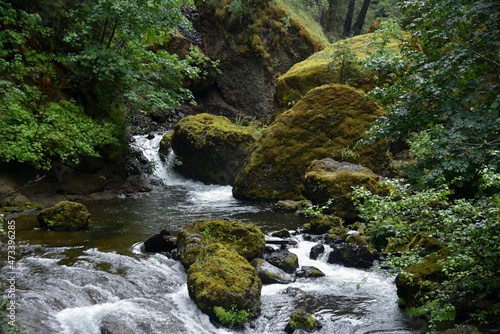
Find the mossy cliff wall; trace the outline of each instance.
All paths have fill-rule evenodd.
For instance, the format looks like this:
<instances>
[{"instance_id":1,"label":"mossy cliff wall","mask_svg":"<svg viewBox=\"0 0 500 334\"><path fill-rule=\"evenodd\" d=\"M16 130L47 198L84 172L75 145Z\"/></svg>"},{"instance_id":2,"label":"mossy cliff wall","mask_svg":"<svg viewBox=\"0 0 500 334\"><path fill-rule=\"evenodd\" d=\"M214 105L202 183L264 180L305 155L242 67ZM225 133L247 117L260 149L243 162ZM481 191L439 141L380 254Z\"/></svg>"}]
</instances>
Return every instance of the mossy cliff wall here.
<instances>
[{"instance_id":1,"label":"mossy cliff wall","mask_svg":"<svg viewBox=\"0 0 500 334\"><path fill-rule=\"evenodd\" d=\"M261 137L255 145L255 149L246 160L241 173L237 175L232 192L237 198L262 199L302 199L301 190L304 173L313 160L329 157L339 161L346 161L364 166L376 172L388 160L388 156L382 153L382 148L387 143L381 142L371 146L361 146L355 150L354 146L361 137L361 134L369 128L370 123L383 114L383 109L373 101L366 99L366 94L349 86L337 84L322 86L309 91L294 107L280 115L263 133Z\"/></svg>"},{"instance_id":2,"label":"mossy cliff wall","mask_svg":"<svg viewBox=\"0 0 500 334\"><path fill-rule=\"evenodd\" d=\"M271 116L274 110L273 96L275 88L275 81L278 76L288 70L292 65L309 57L313 52L323 49L327 44L326 38L313 34L308 27L292 17L283 4L277 1L257 0L197 0L195 4L199 11L203 46L205 54L212 59L219 59L221 72L216 79L216 84L226 102L249 115L258 116Z\"/></svg>"}]
</instances>

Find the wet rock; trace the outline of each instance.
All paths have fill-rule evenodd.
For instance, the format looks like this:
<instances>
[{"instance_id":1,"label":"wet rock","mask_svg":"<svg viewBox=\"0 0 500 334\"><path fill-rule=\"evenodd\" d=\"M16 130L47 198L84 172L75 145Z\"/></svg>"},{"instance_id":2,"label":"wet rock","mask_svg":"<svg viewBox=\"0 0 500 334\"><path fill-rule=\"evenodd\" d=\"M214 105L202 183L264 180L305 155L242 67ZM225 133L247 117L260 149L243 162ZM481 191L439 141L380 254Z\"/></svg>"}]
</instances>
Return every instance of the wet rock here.
<instances>
[{"instance_id":1,"label":"wet rock","mask_svg":"<svg viewBox=\"0 0 500 334\"><path fill-rule=\"evenodd\" d=\"M338 160L346 160L352 163L360 164L376 171L388 161L390 156L381 153L386 143L382 141L373 145L354 148L361 136L379 116L383 116L383 109L372 100L366 99L366 94L349 86L336 84L322 86L309 91L303 99L292 108L278 117L270 126L265 129L255 144L255 148L245 161L241 171L236 177L233 189L234 196L238 198L276 200L284 199L303 200L302 189L307 168L314 160L328 157Z\"/></svg>"},{"instance_id":2,"label":"wet rock","mask_svg":"<svg viewBox=\"0 0 500 334\"><path fill-rule=\"evenodd\" d=\"M341 227L344 221L340 218L335 216L322 214L317 214L310 217L310 223L303 225L306 229L306 233L313 234L317 235L322 234L329 232L332 228L337 227Z\"/></svg>"},{"instance_id":3,"label":"wet rock","mask_svg":"<svg viewBox=\"0 0 500 334\"><path fill-rule=\"evenodd\" d=\"M312 315L302 310L299 310L290 316L287 326L285 328L286 333L293 333L297 330L303 330L307 332L310 332L318 330L322 328L322 326L320 322L314 319Z\"/></svg>"},{"instance_id":4,"label":"wet rock","mask_svg":"<svg viewBox=\"0 0 500 334\"><path fill-rule=\"evenodd\" d=\"M324 245L322 244L317 244L311 248L309 257L314 260L316 260L319 256L320 255L324 253L325 249Z\"/></svg>"},{"instance_id":5,"label":"wet rock","mask_svg":"<svg viewBox=\"0 0 500 334\"><path fill-rule=\"evenodd\" d=\"M197 258L196 262L188 269L187 275L187 281L189 296L193 299L200 310L208 315L213 319L217 319L214 307L221 307L226 310L245 311L256 316L260 314L260 309L261 305L260 296L262 284L256 270L246 259L222 244L218 243L213 243L203 249Z\"/></svg>"},{"instance_id":6,"label":"wet rock","mask_svg":"<svg viewBox=\"0 0 500 334\"><path fill-rule=\"evenodd\" d=\"M285 249L281 249L270 253L265 253L264 260L281 269L287 273L292 274L297 270L299 266L298 259L297 255Z\"/></svg>"},{"instance_id":7,"label":"wet rock","mask_svg":"<svg viewBox=\"0 0 500 334\"><path fill-rule=\"evenodd\" d=\"M291 235L288 229L282 229L282 230L271 233L271 236L281 238L287 238L291 237Z\"/></svg>"},{"instance_id":8,"label":"wet rock","mask_svg":"<svg viewBox=\"0 0 500 334\"><path fill-rule=\"evenodd\" d=\"M37 214L37 218L40 225L51 230L63 231L74 230L79 230L87 228L90 220L90 214L87 209L83 204L69 201L62 201L52 207L43 210Z\"/></svg>"},{"instance_id":9,"label":"wet rock","mask_svg":"<svg viewBox=\"0 0 500 334\"><path fill-rule=\"evenodd\" d=\"M274 206L275 207L276 211L287 212L296 212L304 209L312 203L308 200L297 201L291 200L281 200L277 202L276 202Z\"/></svg>"},{"instance_id":10,"label":"wet rock","mask_svg":"<svg viewBox=\"0 0 500 334\"><path fill-rule=\"evenodd\" d=\"M287 273L279 268L260 258L255 258L250 264L255 267L258 273L258 275L261 280L263 284L272 284L276 283L283 284L288 284L294 282L295 280L294 276Z\"/></svg>"},{"instance_id":11,"label":"wet rock","mask_svg":"<svg viewBox=\"0 0 500 334\"><path fill-rule=\"evenodd\" d=\"M177 240L178 254L181 261L186 268L195 262L198 255L207 245L214 243L220 243L229 247L245 258L251 260L259 255L265 248L265 236L256 225L245 223L235 219L200 219L189 224L183 228L178 233Z\"/></svg>"},{"instance_id":12,"label":"wet rock","mask_svg":"<svg viewBox=\"0 0 500 334\"><path fill-rule=\"evenodd\" d=\"M185 117L175 125L171 143L173 150L182 164L175 169L185 176L199 180L207 184L233 184L235 176L240 172L243 161L247 156L254 141L253 128L240 126L233 123L226 117L204 113Z\"/></svg>"},{"instance_id":13,"label":"wet rock","mask_svg":"<svg viewBox=\"0 0 500 334\"><path fill-rule=\"evenodd\" d=\"M326 275L319 269L313 266L302 266L301 269L296 272L296 276L299 277L311 278L312 277L322 277Z\"/></svg>"},{"instance_id":14,"label":"wet rock","mask_svg":"<svg viewBox=\"0 0 500 334\"><path fill-rule=\"evenodd\" d=\"M346 267L351 267L363 269L364 268L369 268L373 265L374 257L373 253L369 247L365 245L361 245L354 243L342 242L342 243L331 244L332 250L329 255L328 259L328 263L334 264L338 264L342 265Z\"/></svg>"},{"instance_id":15,"label":"wet rock","mask_svg":"<svg viewBox=\"0 0 500 334\"><path fill-rule=\"evenodd\" d=\"M156 234L147 239L144 243L146 253L147 252L155 253L162 252L170 252L176 248L177 248L176 241L176 237L170 236L170 232L166 230L162 230L159 234Z\"/></svg>"}]
</instances>

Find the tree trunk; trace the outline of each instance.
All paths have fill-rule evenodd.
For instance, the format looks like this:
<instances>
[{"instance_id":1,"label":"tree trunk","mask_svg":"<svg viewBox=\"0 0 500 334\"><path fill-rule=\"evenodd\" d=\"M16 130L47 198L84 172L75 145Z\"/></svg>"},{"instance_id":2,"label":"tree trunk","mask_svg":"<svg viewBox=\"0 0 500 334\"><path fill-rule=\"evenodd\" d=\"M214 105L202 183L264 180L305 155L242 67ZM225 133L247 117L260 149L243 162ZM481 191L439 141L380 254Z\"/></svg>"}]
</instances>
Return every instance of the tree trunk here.
<instances>
[{"instance_id":1,"label":"tree trunk","mask_svg":"<svg viewBox=\"0 0 500 334\"><path fill-rule=\"evenodd\" d=\"M349 0L348 12L347 13L342 36L347 39L350 35L352 21L354 8L355 2L355 0Z\"/></svg>"},{"instance_id":2,"label":"tree trunk","mask_svg":"<svg viewBox=\"0 0 500 334\"><path fill-rule=\"evenodd\" d=\"M354 36L356 36L360 34L363 26L368 8L371 0L364 0L361 10L353 27Z\"/></svg>"}]
</instances>

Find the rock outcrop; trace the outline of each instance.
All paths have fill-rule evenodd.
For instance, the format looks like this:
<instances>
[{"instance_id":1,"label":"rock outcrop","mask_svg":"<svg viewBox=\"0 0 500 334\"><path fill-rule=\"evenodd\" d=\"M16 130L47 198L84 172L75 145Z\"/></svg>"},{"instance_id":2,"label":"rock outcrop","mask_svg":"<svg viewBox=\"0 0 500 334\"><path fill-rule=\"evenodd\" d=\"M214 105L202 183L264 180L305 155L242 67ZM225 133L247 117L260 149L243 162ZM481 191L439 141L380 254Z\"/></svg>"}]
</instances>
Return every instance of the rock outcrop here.
<instances>
[{"instance_id":1,"label":"rock outcrop","mask_svg":"<svg viewBox=\"0 0 500 334\"><path fill-rule=\"evenodd\" d=\"M242 162L249 152L250 148L254 141L253 134L253 128L249 127L238 126L225 117L204 113L185 117L175 125L171 143L173 150L182 164L175 169L187 177L199 180L207 184L232 184L235 176L241 169Z\"/></svg>"},{"instance_id":2,"label":"rock outcrop","mask_svg":"<svg viewBox=\"0 0 500 334\"><path fill-rule=\"evenodd\" d=\"M375 194L379 194L381 191L379 184L379 176L366 167L346 162L339 162L330 158L319 160L314 160L308 168L305 174L302 194L315 205L323 205L328 204L323 212L334 214L345 219L354 218L357 216L352 200L352 187L359 186L363 186Z\"/></svg>"},{"instance_id":3,"label":"rock outcrop","mask_svg":"<svg viewBox=\"0 0 500 334\"><path fill-rule=\"evenodd\" d=\"M308 92L293 108L282 114L267 128L263 131L262 135L255 145L255 149L246 159L241 172L236 177L232 193L238 198L255 199L287 199L302 200L302 187L304 174L313 160L327 158L359 164L376 172L388 163L389 157L382 153L385 142L354 148L361 136L376 118L383 115L383 109L372 100L368 100L364 92L345 85L334 84L318 87Z\"/></svg>"},{"instance_id":4,"label":"rock outcrop","mask_svg":"<svg viewBox=\"0 0 500 334\"><path fill-rule=\"evenodd\" d=\"M69 201L62 201L52 207L43 210L37 214L37 218L40 225L45 228L58 231L79 230L87 228L90 220L90 214L87 209L83 204Z\"/></svg>"}]
</instances>

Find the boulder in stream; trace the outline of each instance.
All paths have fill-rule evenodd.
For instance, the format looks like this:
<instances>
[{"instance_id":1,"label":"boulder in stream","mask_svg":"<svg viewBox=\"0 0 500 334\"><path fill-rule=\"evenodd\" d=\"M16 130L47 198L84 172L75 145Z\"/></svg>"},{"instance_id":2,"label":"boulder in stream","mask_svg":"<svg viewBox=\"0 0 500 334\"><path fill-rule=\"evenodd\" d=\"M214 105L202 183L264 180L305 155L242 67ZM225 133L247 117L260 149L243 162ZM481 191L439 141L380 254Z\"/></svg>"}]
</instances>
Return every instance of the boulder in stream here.
<instances>
[{"instance_id":1,"label":"boulder in stream","mask_svg":"<svg viewBox=\"0 0 500 334\"><path fill-rule=\"evenodd\" d=\"M297 270L296 276L299 277L311 278L312 277L322 277L326 275L319 269L313 266L302 266L298 272Z\"/></svg>"},{"instance_id":2,"label":"boulder in stream","mask_svg":"<svg viewBox=\"0 0 500 334\"><path fill-rule=\"evenodd\" d=\"M225 323L219 314L235 314L251 316L256 316L260 314L261 303L260 298L262 283L255 268L242 256L220 243L213 243L203 249L196 261L188 270L187 282L189 295L201 311L207 314L213 319Z\"/></svg>"},{"instance_id":3,"label":"boulder in stream","mask_svg":"<svg viewBox=\"0 0 500 334\"><path fill-rule=\"evenodd\" d=\"M295 273L299 266L298 260L298 256L286 249L281 249L268 253L264 253L264 259L271 264L279 268L285 272L291 274Z\"/></svg>"},{"instance_id":4,"label":"boulder in stream","mask_svg":"<svg viewBox=\"0 0 500 334\"><path fill-rule=\"evenodd\" d=\"M285 328L286 333L295 333L296 330L303 330L307 332L310 332L318 330L322 328L321 323L314 319L312 315L303 310L299 310L290 316L287 326Z\"/></svg>"},{"instance_id":5,"label":"boulder in stream","mask_svg":"<svg viewBox=\"0 0 500 334\"><path fill-rule=\"evenodd\" d=\"M329 255L328 259L328 263L335 264L339 264L348 267L360 268L361 269L365 268L365 269L369 268L373 265L374 259L374 255L372 250L366 245L349 242L339 242L331 245L332 249Z\"/></svg>"},{"instance_id":6,"label":"boulder in stream","mask_svg":"<svg viewBox=\"0 0 500 334\"><path fill-rule=\"evenodd\" d=\"M37 214L37 220L42 227L52 230L62 231L75 230L79 230L87 228L90 220L90 214L85 206L80 203L67 201L63 201L56 204L55 206L47 208Z\"/></svg>"},{"instance_id":7,"label":"boulder in stream","mask_svg":"<svg viewBox=\"0 0 500 334\"><path fill-rule=\"evenodd\" d=\"M178 254L181 261L186 268L195 262L197 257L205 247L213 243L220 243L230 248L245 258L250 261L258 256L265 249L265 237L258 226L240 221L235 219L201 219L192 222L183 228L178 233L177 240Z\"/></svg>"},{"instance_id":8,"label":"boulder in stream","mask_svg":"<svg viewBox=\"0 0 500 334\"><path fill-rule=\"evenodd\" d=\"M159 233L154 235L147 239L144 243L145 251L153 253L164 252L170 252L177 248L176 243L176 238L170 235L170 232L167 230L163 230Z\"/></svg>"},{"instance_id":9,"label":"boulder in stream","mask_svg":"<svg viewBox=\"0 0 500 334\"><path fill-rule=\"evenodd\" d=\"M287 273L281 269L264 260L260 258L255 258L250 264L255 267L258 273L258 275L261 280L263 284L272 284L276 283L283 284L287 284L291 283L295 281L295 277Z\"/></svg>"},{"instance_id":10,"label":"boulder in stream","mask_svg":"<svg viewBox=\"0 0 500 334\"><path fill-rule=\"evenodd\" d=\"M240 172L243 160L247 156L254 141L254 129L250 127L238 126L225 117L203 113L183 118L175 125L171 143L173 150L182 164L176 167L177 171L188 177L199 180L207 184L220 184L224 185L233 184L235 176Z\"/></svg>"}]
</instances>

